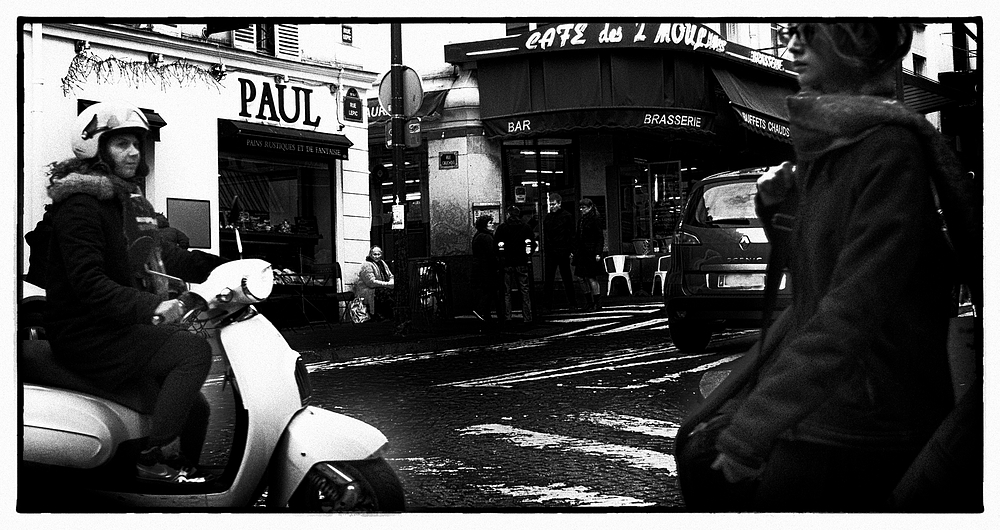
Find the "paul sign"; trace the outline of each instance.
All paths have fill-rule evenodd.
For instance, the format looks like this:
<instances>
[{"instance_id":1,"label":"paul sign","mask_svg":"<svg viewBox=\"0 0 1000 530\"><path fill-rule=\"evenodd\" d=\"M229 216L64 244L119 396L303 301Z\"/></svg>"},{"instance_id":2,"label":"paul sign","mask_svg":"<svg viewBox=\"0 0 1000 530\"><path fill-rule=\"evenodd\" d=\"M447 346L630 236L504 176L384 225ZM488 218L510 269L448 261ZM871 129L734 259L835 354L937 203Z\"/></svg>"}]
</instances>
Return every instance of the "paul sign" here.
<instances>
[{"instance_id":1,"label":"paul sign","mask_svg":"<svg viewBox=\"0 0 1000 530\"><path fill-rule=\"evenodd\" d=\"M289 87L283 84L276 84L273 89L271 84L265 81L261 83L258 98L258 88L252 79L239 78L241 97L241 109L240 116L285 123L300 123L312 127L318 126L321 120L320 116L312 117L311 101L312 89L300 87ZM251 109L255 109L256 113L251 115Z\"/></svg>"}]
</instances>

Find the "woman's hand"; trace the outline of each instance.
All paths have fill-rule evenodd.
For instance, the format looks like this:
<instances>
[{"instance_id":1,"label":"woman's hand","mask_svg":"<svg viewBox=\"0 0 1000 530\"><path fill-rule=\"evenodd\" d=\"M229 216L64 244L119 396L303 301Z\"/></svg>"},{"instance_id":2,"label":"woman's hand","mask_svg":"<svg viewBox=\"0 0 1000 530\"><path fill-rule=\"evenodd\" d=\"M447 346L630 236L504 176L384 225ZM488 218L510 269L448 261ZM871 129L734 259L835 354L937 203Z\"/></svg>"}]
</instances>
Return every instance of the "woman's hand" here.
<instances>
[{"instance_id":1,"label":"woman's hand","mask_svg":"<svg viewBox=\"0 0 1000 530\"><path fill-rule=\"evenodd\" d=\"M778 166L774 167L759 177L757 181L758 197L762 206L767 207L771 206L780 202L785 198L794 185L793 177L795 169L795 165L787 161Z\"/></svg>"},{"instance_id":2,"label":"woman's hand","mask_svg":"<svg viewBox=\"0 0 1000 530\"><path fill-rule=\"evenodd\" d=\"M711 466L712 469L722 471L727 481L731 483L736 483L755 479L759 477L764 468L753 468L745 465L724 453L720 453Z\"/></svg>"}]
</instances>

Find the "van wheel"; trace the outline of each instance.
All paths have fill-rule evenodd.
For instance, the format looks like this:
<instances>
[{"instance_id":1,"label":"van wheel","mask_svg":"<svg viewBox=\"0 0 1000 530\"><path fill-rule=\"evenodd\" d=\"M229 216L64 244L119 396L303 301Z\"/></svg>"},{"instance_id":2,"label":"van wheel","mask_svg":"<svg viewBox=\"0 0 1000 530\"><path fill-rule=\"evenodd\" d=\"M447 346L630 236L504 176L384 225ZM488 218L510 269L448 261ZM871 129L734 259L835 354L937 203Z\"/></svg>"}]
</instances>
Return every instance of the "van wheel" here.
<instances>
[{"instance_id":1,"label":"van wheel","mask_svg":"<svg viewBox=\"0 0 1000 530\"><path fill-rule=\"evenodd\" d=\"M699 353L704 351L708 344L711 338L712 332L709 324L705 322L701 322L687 318L681 319L674 316L669 316L669 326L672 343L681 351L687 353Z\"/></svg>"}]
</instances>

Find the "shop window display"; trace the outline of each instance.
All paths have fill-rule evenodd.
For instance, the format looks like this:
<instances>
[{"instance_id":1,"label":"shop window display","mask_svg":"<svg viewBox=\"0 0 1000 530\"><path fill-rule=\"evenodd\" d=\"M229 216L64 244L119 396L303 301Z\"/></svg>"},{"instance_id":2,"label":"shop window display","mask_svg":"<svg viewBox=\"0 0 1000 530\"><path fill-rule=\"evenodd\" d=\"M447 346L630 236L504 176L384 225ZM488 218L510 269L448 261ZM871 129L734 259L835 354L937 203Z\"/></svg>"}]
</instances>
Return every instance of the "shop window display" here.
<instances>
[{"instance_id":1,"label":"shop window display","mask_svg":"<svg viewBox=\"0 0 1000 530\"><path fill-rule=\"evenodd\" d=\"M232 228L239 228L244 249L243 257L259 257L272 263L276 269L299 273L308 273L330 266L334 261L334 205L330 164L299 160L259 159L223 155L219 159L219 190L221 251L224 257L236 257L235 237Z\"/></svg>"}]
</instances>

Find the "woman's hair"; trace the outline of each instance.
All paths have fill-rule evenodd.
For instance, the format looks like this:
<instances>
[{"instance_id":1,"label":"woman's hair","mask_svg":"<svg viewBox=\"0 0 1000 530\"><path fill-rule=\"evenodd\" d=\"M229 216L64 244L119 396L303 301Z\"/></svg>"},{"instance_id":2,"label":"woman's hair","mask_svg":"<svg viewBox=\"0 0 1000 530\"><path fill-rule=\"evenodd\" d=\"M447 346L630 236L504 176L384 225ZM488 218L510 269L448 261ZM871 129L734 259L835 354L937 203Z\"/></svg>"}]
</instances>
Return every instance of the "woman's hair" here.
<instances>
[{"instance_id":1,"label":"woman's hair","mask_svg":"<svg viewBox=\"0 0 1000 530\"><path fill-rule=\"evenodd\" d=\"M911 24L888 21L871 21L867 22L827 23L808 24L812 39L819 37L824 39L830 45L830 49L842 63L852 70L844 74L849 77L866 92L879 93L891 93L894 89L894 68L909 51L912 43L913 29ZM800 29L807 24L800 24Z\"/></svg>"},{"instance_id":2,"label":"woman's hair","mask_svg":"<svg viewBox=\"0 0 1000 530\"><path fill-rule=\"evenodd\" d=\"M475 227L479 230L485 230L489 227L489 223L493 221L493 217L490 215L482 215L476 219L475 223Z\"/></svg>"}]
</instances>

